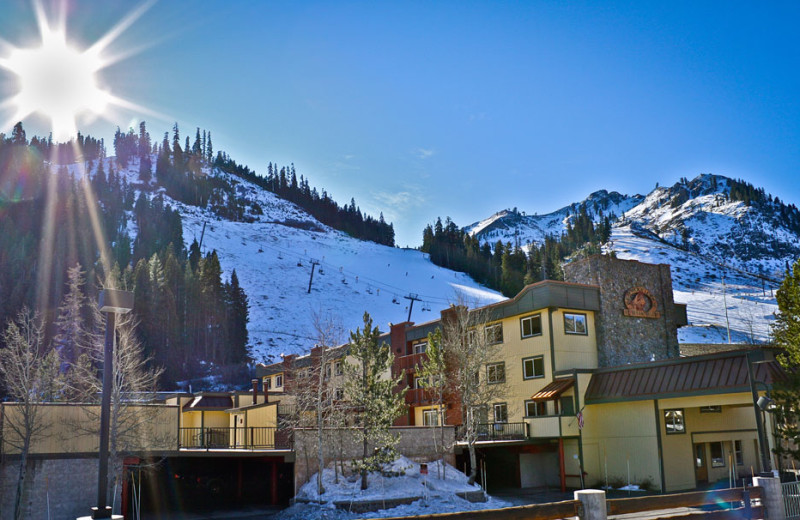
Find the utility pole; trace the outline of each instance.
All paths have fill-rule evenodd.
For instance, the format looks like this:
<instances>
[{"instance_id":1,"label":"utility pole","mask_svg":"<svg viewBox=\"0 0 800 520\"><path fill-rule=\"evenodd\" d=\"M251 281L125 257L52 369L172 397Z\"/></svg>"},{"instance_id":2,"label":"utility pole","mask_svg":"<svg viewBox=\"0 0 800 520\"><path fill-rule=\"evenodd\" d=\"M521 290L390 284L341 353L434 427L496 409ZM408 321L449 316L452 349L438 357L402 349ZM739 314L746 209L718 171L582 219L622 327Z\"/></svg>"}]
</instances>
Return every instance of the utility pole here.
<instances>
[{"instance_id":1,"label":"utility pole","mask_svg":"<svg viewBox=\"0 0 800 520\"><path fill-rule=\"evenodd\" d=\"M422 301L418 298L418 294L414 293L410 293L408 296L404 296L404 298L410 300L408 316L407 321L410 322L412 309L413 309L413 305L415 301Z\"/></svg>"},{"instance_id":2,"label":"utility pole","mask_svg":"<svg viewBox=\"0 0 800 520\"><path fill-rule=\"evenodd\" d=\"M311 259L311 271L307 294L308 293L310 294L313 279L314 271L316 265L319 265L319 261L315 259Z\"/></svg>"},{"instance_id":3,"label":"utility pole","mask_svg":"<svg viewBox=\"0 0 800 520\"><path fill-rule=\"evenodd\" d=\"M206 227L207 221L204 221L203 223L203 227L201 233L200 241L199 242L198 248L202 253L202 244L204 239L204 235Z\"/></svg>"},{"instance_id":4,"label":"utility pole","mask_svg":"<svg viewBox=\"0 0 800 520\"><path fill-rule=\"evenodd\" d=\"M723 295L723 299L725 310L726 324L728 344L731 344L730 324L729 323L728 310L726 296L726 291L725 276L723 272L722 279Z\"/></svg>"}]
</instances>

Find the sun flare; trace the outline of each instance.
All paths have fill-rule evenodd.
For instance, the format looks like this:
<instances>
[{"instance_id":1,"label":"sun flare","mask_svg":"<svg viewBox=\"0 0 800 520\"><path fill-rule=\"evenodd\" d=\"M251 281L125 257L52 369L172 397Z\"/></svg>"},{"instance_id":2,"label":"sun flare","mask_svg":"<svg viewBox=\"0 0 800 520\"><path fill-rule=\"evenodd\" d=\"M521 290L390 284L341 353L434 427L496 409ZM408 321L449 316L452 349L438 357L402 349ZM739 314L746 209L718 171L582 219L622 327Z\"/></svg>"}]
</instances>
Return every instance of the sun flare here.
<instances>
[{"instance_id":1,"label":"sun flare","mask_svg":"<svg viewBox=\"0 0 800 520\"><path fill-rule=\"evenodd\" d=\"M40 45L27 48L19 48L7 45L10 49L5 56L0 56L0 66L15 75L16 92L2 103L0 107L13 107L14 111L9 123L20 121L33 113L50 119L54 141L67 141L76 135L79 119L104 116L110 105L132 108L140 108L132 103L114 96L100 85L99 71L117 61L104 55L103 51L114 39L149 7L148 3L132 13L88 49L80 50L68 41L64 13L55 27L51 26L39 3L35 3L41 41Z\"/></svg>"}]
</instances>

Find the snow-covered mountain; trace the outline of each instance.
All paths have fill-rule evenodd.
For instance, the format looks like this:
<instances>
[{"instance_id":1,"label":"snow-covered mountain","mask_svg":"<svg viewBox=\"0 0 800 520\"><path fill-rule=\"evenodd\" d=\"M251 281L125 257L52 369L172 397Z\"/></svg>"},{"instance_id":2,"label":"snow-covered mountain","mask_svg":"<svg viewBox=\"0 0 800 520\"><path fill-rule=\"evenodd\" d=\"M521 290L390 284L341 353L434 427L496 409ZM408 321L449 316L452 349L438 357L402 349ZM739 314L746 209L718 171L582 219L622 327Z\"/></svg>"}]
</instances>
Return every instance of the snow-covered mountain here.
<instances>
[{"instance_id":1,"label":"snow-covered mountain","mask_svg":"<svg viewBox=\"0 0 800 520\"><path fill-rule=\"evenodd\" d=\"M611 240L603 249L622 258L671 264L676 301L687 302L690 326L680 330L681 342L727 342L727 324L730 323L732 341L766 341L776 305L774 292L783 276L786 265L800 257L800 214L796 208L742 182L717 175L703 174L692 180L683 179L670 187L656 187L650 194L629 196L603 190L591 194L585 200L544 215L527 214L514 210L505 210L465 228L468 232L492 244L499 240L524 247L542 242L546 236L560 236L583 206L596 223L608 216L612 224Z\"/></svg>"},{"instance_id":2,"label":"snow-covered mountain","mask_svg":"<svg viewBox=\"0 0 800 520\"><path fill-rule=\"evenodd\" d=\"M234 268L249 298L251 356L258 361L274 361L282 354L306 352L316 339L315 316L336 316L345 333L359 326L366 310L384 331L390 323L407 320L411 295L415 298L410 319L418 323L434 319L462 293L469 300L486 303L503 299L501 294L481 286L466 275L434 266L423 252L394 248L358 240L322 224L303 209L241 178L216 170L208 173L235 187L235 195L248 202L245 221L230 221L208 209L189 205L164 197L182 216L186 246L197 238L205 252L216 249L226 278ZM800 220L797 209L740 182L706 173L690 181L684 179L670 187L658 187L648 194L629 196L603 190L593 193L584 200L543 216L506 209L466 229L490 244L500 240L525 246L562 233L582 208L597 222L607 218L612 222L612 237L603 249L620 257L672 265L676 301L687 303L690 325L680 330L681 342L727 342L727 323L734 342L766 341L776 305L774 294L787 263L800 257ZM132 185L140 185L136 161L121 172Z\"/></svg>"},{"instance_id":3,"label":"snow-covered mountain","mask_svg":"<svg viewBox=\"0 0 800 520\"><path fill-rule=\"evenodd\" d=\"M249 335L251 356L258 362L278 361L281 354L306 353L318 337L314 322L316 317L337 319L343 330L342 342L349 339L347 332L363 325L363 313L367 310L380 330L387 331L390 322L402 322L408 318L412 294L416 299L411 310L411 320L420 323L439 317L439 312L458 300L460 293L467 301L489 303L505 299L499 293L481 286L466 275L435 266L420 251L389 247L352 238L321 223L298 206L238 177L217 170L208 173L234 186L236 195L247 201L246 223L223 219L209 209L184 204L164 195L166 203L178 210L182 218L184 239L187 247L196 239L204 252L216 250L226 280L234 269L249 299L250 310ZM132 186L143 187L138 177L138 163L136 160L120 172ZM150 189L165 192L152 181ZM136 232L135 226L129 223L132 237Z\"/></svg>"}]
</instances>

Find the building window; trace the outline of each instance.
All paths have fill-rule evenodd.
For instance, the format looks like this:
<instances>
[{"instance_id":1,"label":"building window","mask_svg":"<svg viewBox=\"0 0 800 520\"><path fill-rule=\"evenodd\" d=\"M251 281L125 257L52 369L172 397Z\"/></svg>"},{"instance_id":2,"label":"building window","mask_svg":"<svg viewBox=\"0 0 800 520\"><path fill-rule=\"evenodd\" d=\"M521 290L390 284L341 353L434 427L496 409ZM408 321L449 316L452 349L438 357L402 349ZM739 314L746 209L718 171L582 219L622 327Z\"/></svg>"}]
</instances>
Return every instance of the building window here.
<instances>
[{"instance_id":1,"label":"building window","mask_svg":"<svg viewBox=\"0 0 800 520\"><path fill-rule=\"evenodd\" d=\"M524 317L520 319L521 331L521 337L525 338L542 335L541 314L536 315Z\"/></svg>"},{"instance_id":2,"label":"building window","mask_svg":"<svg viewBox=\"0 0 800 520\"><path fill-rule=\"evenodd\" d=\"M422 377L416 377L415 375L414 380L414 388L418 389L425 388L430 386L428 383L428 378Z\"/></svg>"},{"instance_id":3,"label":"building window","mask_svg":"<svg viewBox=\"0 0 800 520\"><path fill-rule=\"evenodd\" d=\"M525 412L527 417L543 416L547 415L546 408L546 404L544 401L540 402L530 400L525 402Z\"/></svg>"},{"instance_id":4,"label":"building window","mask_svg":"<svg viewBox=\"0 0 800 520\"><path fill-rule=\"evenodd\" d=\"M565 396L560 398L561 410L561 415L571 416L575 415L574 400L573 396Z\"/></svg>"},{"instance_id":5,"label":"building window","mask_svg":"<svg viewBox=\"0 0 800 520\"><path fill-rule=\"evenodd\" d=\"M742 442L741 440L734 440L734 452L736 465L743 465L744 463L743 457Z\"/></svg>"},{"instance_id":6,"label":"building window","mask_svg":"<svg viewBox=\"0 0 800 520\"><path fill-rule=\"evenodd\" d=\"M564 313L564 329L566 334L588 335L587 329L586 314L568 313Z\"/></svg>"},{"instance_id":7,"label":"building window","mask_svg":"<svg viewBox=\"0 0 800 520\"><path fill-rule=\"evenodd\" d=\"M344 389L342 388L335 388L334 391L334 399L340 401L344 399Z\"/></svg>"},{"instance_id":8,"label":"building window","mask_svg":"<svg viewBox=\"0 0 800 520\"><path fill-rule=\"evenodd\" d=\"M722 409L723 408L719 405L714 405L716 406L701 406L699 409L700 413L721 413Z\"/></svg>"},{"instance_id":9,"label":"building window","mask_svg":"<svg viewBox=\"0 0 800 520\"><path fill-rule=\"evenodd\" d=\"M724 467L725 463L722 442L710 442L709 444L711 463L712 467Z\"/></svg>"},{"instance_id":10,"label":"building window","mask_svg":"<svg viewBox=\"0 0 800 520\"><path fill-rule=\"evenodd\" d=\"M505 383L505 365L503 361L499 363L493 363L487 365L487 382L490 384Z\"/></svg>"},{"instance_id":11,"label":"building window","mask_svg":"<svg viewBox=\"0 0 800 520\"><path fill-rule=\"evenodd\" d=\"M664 415L666 434L681 434L685 433L684 413L682 409L678 409L676 410L665 410Z\"/></svg>"},{"instance_id":12,"label":"building window","mask_svg":"<svg viewBox=\"0 0 800 520\"><path fill-rule=\"evenodd\" d=\"M425 352L427 348L427 342L421 342L413 345L413 353L416 354L420 354Z\"/></svg>"},{"instance_id":13,"label":"building window","mask_svg":"<svg viewBox=\"0 0 800 520\"><path fill-rule=\"evenodd\" d=\"M338 361L334 363L334 374L338 376L343 375L343 363L340 361Z\"/></svg>"},{"instance_id":14,"label":"building window","mask_svg":"<svg viewBox=\"0 0 800 520\"><path fill-rule=\"evenodd\" d=\"M326 363L324 369L324 376L325 380L330 379L332 371L332 364L330 363Z\"/></svg>"},{"instance_id":15,"label":"building window","mask_svg":"<svg viewBox=\"0 0 800 520\"><path fill-rule=\"evenodd\" d=\"M496 324L489 325L485 327L485 334L486 340L488 344L497 344L503 342L503 336L502 323L494 323Z\"/></svg>"},{"instance_id":16,"label":"building window","mask_svg":"<svg viewBox=\"0 0 800 520\"><path fill-rule=\"evenodd\" d=\"M275 384L276 388L278 387L282 387L283 385L283 376L279 374L280 375L276 375L275 380Z\"/></svg>"},{"instance_id":17,"label":"building window","mask_svg":"<svg viewBox=\"0 0 800 520\"><path fill-rule=\"evenodd\" d=\"M422 414L423 418L423 426L438 426L439 422L438 418L439 414L436 409L430 409L428 410L423 410Z\"/></svg>"},{"instance_id":18,"label":"building window","mask_svg":"<svg viewBox=\"0 0 800 520\"><path fill-rule=\"evenodd\" d=\"M494 417L494 423L508 423L508 414L507 407L506 403L497 403L493 405Z\"/></svg>"},{"instance_id":19,"label":"building window","mask_svg":"<svg viewBox=\"0 0 800 520\"><path fill-rule=\"evenodd\" d=\"M522 359L523 367L523 379L529 379L545 377L543 356L536 356L534 357Z\"/></svg>"}]
</instances>

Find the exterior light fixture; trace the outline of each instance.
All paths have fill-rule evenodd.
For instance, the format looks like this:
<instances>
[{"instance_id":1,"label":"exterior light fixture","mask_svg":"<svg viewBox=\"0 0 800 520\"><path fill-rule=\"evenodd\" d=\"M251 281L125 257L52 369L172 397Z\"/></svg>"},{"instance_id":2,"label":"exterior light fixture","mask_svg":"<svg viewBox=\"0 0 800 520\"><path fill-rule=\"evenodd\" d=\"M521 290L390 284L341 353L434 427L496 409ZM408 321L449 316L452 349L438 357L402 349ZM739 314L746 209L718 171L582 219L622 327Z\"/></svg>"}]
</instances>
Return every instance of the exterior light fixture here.
<instances>
[{"instance_id":1,"label":"exterior light fixture","mask_svg":"<svg viewBox=\"0 0 800 520\"><path fill-rule=\"evenodd\" d=\"M96 519L103 519L112 518L112 509L107 504L108 478L109 434L110 412L113 371L113 358L115 338L115 322L117 314L125 314L133 310L134 292L112 289L105 289L100 292L98 305L100 311L106 314L106 324L103 365L103 380L101 402L99 457L97 506L93 508L91 518Z\"/></svg>"}]
</instances>

